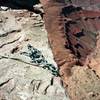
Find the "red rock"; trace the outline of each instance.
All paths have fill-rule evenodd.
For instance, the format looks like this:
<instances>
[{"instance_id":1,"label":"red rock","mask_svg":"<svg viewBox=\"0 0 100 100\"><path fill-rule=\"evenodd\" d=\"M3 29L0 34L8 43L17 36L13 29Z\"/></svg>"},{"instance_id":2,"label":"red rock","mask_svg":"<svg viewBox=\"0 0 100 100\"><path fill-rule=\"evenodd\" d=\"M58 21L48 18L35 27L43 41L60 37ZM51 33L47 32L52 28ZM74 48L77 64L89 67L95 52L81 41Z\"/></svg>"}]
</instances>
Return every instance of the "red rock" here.
<instances>
[{"instance_id":1,"label":"red rock","mask_svg":"<svg viewBox=\"0 0 100 100\"><path fill-rule=\"evenodd\" d=\"M75 84L71 83L75 80L71 80L69 83L70 78L75 76L76 75L77 78L78 74L79 73L75 74L73 75L72 71L72 67L76 66L74 65L80 65L84 67L88 66L87 71L90 71L89 74L90 72L91 79L95 77L92 77L93 72L91 72L91 70L97 71L96 72L94 76L97 77L96 75L98 75L100 78L100 70L99 72L100 66L99 68L100 62L100 48L99 43L100 45L100 39L99 41L100 35L98 38L97 35L98 31L99 33L100 27L100 20L99 22L100 16L100 12L96 11L90 11L85 8L84 10L81 9L77 11L77 7L71 6L66 5L58 1L57 2L52 0L51 1L53 2L45 2L44 7L45 13L44 18L46 27L48 34L49 41L54 55L55 60L57 63L60 70L60 74L62 79L65 84L65 88L67 89L67 85L71 87L72 88L68 88L69 90L70 98L71 96L72 100L84 100L79 96L81 95L75 95L76 92L82 90L86 91L87 95L82 92L83 98L85 98L85 94L86 96L86 100L90 100L89 97L91 93L88 94L86 90L79 84L80 88L81 89L75 88ZM85 81L82 79L82 75L84 75L83 76L87 74L87 72L85 74L85 71L86 69L80 67L78 70L79 72L82 70L84 70L84 72L81 76L81 73L80 72L79 75L78 82ZM84 1L81 0L77 2L74 2L78 5L82 4L82 2L84 2L82 6L86 5ZM87 1L87 5L91 5L89 6L92 7L89 0ZM93 2L96 4L99 3L99 0ZM87 75L86 78L84 77L86 80L87 81L87 80L92 84L88 79ZM86 84L86 85L88 89L89 84L87 82ZM66 10L62 12L62 8L63 10L64 8L67 9L67 10ZM98 99L100 96L100 95L97 97ZM93 84L96 83L95 81ZM73 88L74 89L74 93L73 90ZM91 96L92 99L94 100ZM68 7L69 7L68 9L67 8ZM70 8L70 12L69 11ZM76 67L77 70L77 66Z\"/></svg>"},{"instance_id":2,"label":"red rock","mask_svg":"<svg viewBox=\"0 0 100 100\"><path fill-rule=\"evenodd\" d=\"M98 20L96 20L100 15L100 13L98 12L93 11L81 10L76 11L74 10L78 8L77 7L71 6L68 7L74 7L69 9L73 9L74 11L65 16L64 15L66 14L62 14L62 9L67 6L64 5L64 4L58 1L57 2L52 0L51 1L47 2L49 1L42 2L44 5L45 14L44 17L46 28L48 32L48 36L51 47L52 48L55 60L57 63L59 68L65 75L65 77L67 77L70 71L72 66L77 64L82 65L84 65L85 62L87 57L94 49L96 41L96 36L94 33L98 31L100 28ZM71 19L70 21L66 19ZM68 68L68 71L64 71L67 70Z\"/></svg>"}]
</instances>

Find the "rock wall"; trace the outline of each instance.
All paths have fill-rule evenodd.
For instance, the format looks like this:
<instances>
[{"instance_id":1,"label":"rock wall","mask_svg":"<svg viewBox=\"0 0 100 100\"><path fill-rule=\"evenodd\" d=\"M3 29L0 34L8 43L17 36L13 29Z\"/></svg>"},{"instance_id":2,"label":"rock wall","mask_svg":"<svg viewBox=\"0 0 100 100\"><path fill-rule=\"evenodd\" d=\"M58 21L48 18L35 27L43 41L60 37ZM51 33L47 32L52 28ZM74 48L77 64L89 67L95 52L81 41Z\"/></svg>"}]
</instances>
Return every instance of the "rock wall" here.
<instances>
[{"instance_id":1,"label":"rock wall","mask_svg":"<svg viewBox=\"0 0 100 100\"><path fill-rule=\"evenodd\" d=\"M48 43L47 32L45 29L43 20L42 19L40 15L33 12L27 11L29 10L10 9L2 6L0 10L0 100L68 100L68 98L65 94L65 91L62 86L62 82L60 78L53 75L51 73L49 70L45 69L38 65L36 65L31 61L30 57L23 55L20 54L23 52L29 52L27 46L29 44L40 51L48 62L52 64L56 67L58 67L57 66L53 58L53 55L50 47Z\"/></svg>"},{"instance_id":2,"label":"rock wall","mask_svg":"<svg viewBox=\"0 0 100 100\"><path fill-rule=\"evenodd\" d=\"M99 82L100 84L99 57L100 50L99 46L100 40L99 38L100 34L99 32L100 28L100 23L99 0L95 1L90 0L85 2L77 0L72 0L74 1L69 0L65 3L64 1L60 0L40 0L43 5L44 13L41 5L34 5L35 1L32 3L31 7L28 1L12 0L14 1L7 0L9 1L3 1L0 4L0 73L0 100L4 99L9 100L68 100L83 100L100 100L100 87ZM39 65L33 61L36 58L40 59L38 56L34 58L34 52L27 46L30 45L37 50L39 50L42 54L45 59L56 68L59 67L59 71L60 77L55 77L47 67ZM24 53L26 55L21 55ZM37 12L35 13L31 11Z\"/></svg>"},{"instance_id":3,"label":"rock wall","mask_svg":"<svg viewBox=\"0 0 100 100\"><path fill-rule=\"evenodd\" d=\"M57 63L59 67L61 73L59 74L64 78L68 78L64 76L66 76L66 73L68 77L70 73L70 69L72 65L76 63L76 61L75 56L70 52L71 51L65 48L65 47L67 40L66 42L66 37L64 32L64 28L63 17L61 16L60 15L61 12L63 7L64 7L63 4L55 2L54 3L50 2L49 4L49 2L44 6L44 10L45 14L44 17L46 28L48 32L48 36L51 47L52 48L55 60ZM68 80L66 79L63 80L67 80L65 82Z\"/></svg>"},{"instance_id":4,"label":"rock wall","mask_svg":"<svg viewBox=\"0 0 100 100\"><path fill-rule=\"evenodd\" d=\"M92 70L85 66L82 68L78 66L77 66L73 68L72 71L73 75L69 78L68 93L69 93L70 97L71 100L99 100L100 98L100 78L98 78L96 74Z\"/></svg>"},{"instance_id":5,"label":"rock wall","mask_svg":"<svg viewBox=\"0 0 100 100\"><path fill-rule=\"evenodd\" d=\"M65 5L65 3L61 3L58 1L56 2L51 0L51 2L49 1L44 4L44 10L45 14L44 17L46 28L48 32L48 36L51 47L52 48L55 60L57 62L62 80L63 80L65 89L68 93L70 97L71 100L99 100L100 96L99 92L100 90L99 86L100 88L99 82L100 80L98 76L99 72L99 50L97 50L97 48L99 49L99 37L100 23L99 19L100 13L97 8L93 10L92 5L89 5L87 2L88 6L92 9L88 9L85 5L84 7L85 3L86 2L78 1L81 2L76 5L76 2L72 4L69 5L69 3ZM94 85L98 87L93 87ZM96 0L95 7L97 2ZM96 54L96 58L94 57ZM98 54L98 58L97 56Z\"/></svg>"}]
</instances>

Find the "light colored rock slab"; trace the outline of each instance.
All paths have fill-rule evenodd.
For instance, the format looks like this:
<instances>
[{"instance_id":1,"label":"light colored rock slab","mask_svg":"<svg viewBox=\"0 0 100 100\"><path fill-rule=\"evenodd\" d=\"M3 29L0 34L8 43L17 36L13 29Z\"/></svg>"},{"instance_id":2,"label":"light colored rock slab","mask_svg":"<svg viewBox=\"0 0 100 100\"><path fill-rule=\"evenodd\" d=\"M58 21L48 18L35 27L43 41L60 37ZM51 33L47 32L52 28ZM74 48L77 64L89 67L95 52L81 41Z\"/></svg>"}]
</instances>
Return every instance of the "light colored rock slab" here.
<instances>
[{"instance_id":1,"label":"light colored rock slab","mask_svg":"<svg viewBox=\"0 0 100 100\"><path fill-rule=\"evenodd\" d=\"M2 99L11 100L68 100L64 90L61 84L61 82L60 78L55 77L46 69L44 69L38 66L35 66L7 58L1 58L0 61L0 100ZM31 44L34 47L41 51L44 56L48 62L55 65L55 67L57 67L55 62L54 61L52 52L49 45L48 44L47 33L45 29L44 24L40 16L30 12L25 11L11 10L9 11L0 11L0 55L6 56L7 57L11 57L19 59L21 59L26 62L30 63L30 59L28 57L20 55L21 52L27 51L27 44Z\"/></svg>"}]
</instances>

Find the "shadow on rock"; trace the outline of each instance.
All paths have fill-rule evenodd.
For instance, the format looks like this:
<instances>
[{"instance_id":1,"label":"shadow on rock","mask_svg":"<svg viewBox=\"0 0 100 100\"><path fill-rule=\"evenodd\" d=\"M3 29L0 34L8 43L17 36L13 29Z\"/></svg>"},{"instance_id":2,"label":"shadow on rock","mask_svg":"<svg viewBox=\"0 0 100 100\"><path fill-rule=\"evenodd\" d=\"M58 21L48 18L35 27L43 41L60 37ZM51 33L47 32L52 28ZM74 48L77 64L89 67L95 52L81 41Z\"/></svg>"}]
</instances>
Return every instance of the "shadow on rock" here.
<instances>
[{"instance_id":1,"label":"shadow on rock","mask_svg":"<svg viewBox=\"0 0 100 100\"><path fill-rule=\"evenodd\" d=\"M0 6L3 6L8 7L14 9L27 9L33 11L33 6L40 3L40 1L38 0L0 0Z\"/></svg>"}]
</instances>

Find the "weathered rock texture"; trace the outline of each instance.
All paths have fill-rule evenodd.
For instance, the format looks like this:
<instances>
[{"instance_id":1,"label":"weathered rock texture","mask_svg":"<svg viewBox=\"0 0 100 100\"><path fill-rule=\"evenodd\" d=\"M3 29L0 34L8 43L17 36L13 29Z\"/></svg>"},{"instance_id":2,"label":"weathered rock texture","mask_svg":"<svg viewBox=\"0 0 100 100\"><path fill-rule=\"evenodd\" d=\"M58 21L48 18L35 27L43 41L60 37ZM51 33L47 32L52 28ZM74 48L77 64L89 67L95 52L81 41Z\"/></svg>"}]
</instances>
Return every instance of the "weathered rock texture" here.
<instances>
[{"instance_id":1,"label":"weathered rock texture","mask_svg":"<svg viewBox=\"0 0 100 100\"><path fill-rule=\"evenodd\" d=\"M6 1L2 1L2 5L7 7L1 7L0 10L0 56L0 95L0 99L15 100L66 100L68 99L65 94L65 91L69 94L70 100L100 100L100 73L99 68L100 56L100 32L99 34L100 26L100 0L86 0L88 1L80 0L66 0L66 2L63 0L40 0L43 5L44 11L44 16L40 6L34 6L35 0L33 0L30 4L26 1L13 0L11 3L11 0ZM38 66L33 65L30 58L19 54L25 51L26 53L28 44L30 44L34 47L40 50L48 61L56 66L56 64L53 59L53 55L55 60L59 68L59 72L64 84L61 85L61 80L58 78L53 76L49 71ZM13 10L9 9L9 7L19 9L25 8L41 14L39 15L32 12L19 10ZM44 18L46 29L45 31L44 23L40 16L40 15ZM47 32L48 35L50 46L48 45ZM52 53L50 48L50 47L52 48ZM64 92L63 86L65 90ZM8 11L1 11L6 10Z\"/></svg>"},{"instance_id":2,"label":"weathered rock texture","mask_svg":"<svg viewBox=\"0 0 100 100\"><path fill-rule=\"evenodd\" d=\"M73 4L80 6L81 6L85 9L92 10L94 10L97 11L95 10L99 11L100 9L100 1L98 0L71 0Z\"/></svg>"},{"instance_id":3,"label":"weathered rock texture","mask_svg":"<svg viewBox=\"0 0 100 100\"><path fill-rule=\"evenodd\" d=\"M44 17L46 28L48 32L48 36L51 47L53 51L54 56L60 70L60 74L62 79L65 84L66 91L68 88L68 92L71 100L99 100L100 98L100 93L99 95L100 88L98 75L100 75L99 66L99 42L100 18L100 12L98 11L99 7L96 5L99 5L99 1L97 1L95 0L94 4L89 3L93 0L91 0L87 2L86 0L87 5L91 8L89 8L85 5L85 1L80 0L76 0L79 2L77 2L74 0L73 0L72 4L70 4L71 2L65 5L65 3L60 2L60 0L50 0L44 3L42 2L44 5L44 9L45 13ZM72 67L74 67L74 65L76 66L74 70L74 73L72 73ZM96 85L96 87L92 87L94 86L95 83ZM90 74L90 80L88 77ZM96 71L96 73L92 72L95 71ZM98 9L94 8L97 7ZM86 67L87 65L88 67L88 68Z\"/></svg>"},{"instance_id":4,"label":"weathered rock texture","mask_svg":"<svg viewBox=\"0 0 100 100\"><path fill-rule=\"evenodd\" d=\"M47 34L46 30L45 29L43 20L42 20L40 15L26 10L13 10L9 9L6 11L2 11L2 10L6 10L2 7L2 9L0 12L0 100L67 100L67 96L65 95L65 91L62 86L60 78L54 76L46 69L41 68L40 66L36 66L30 63L31 59L30 58L23 55L20 55L21 52L27 52L27 45L30 44L34 47L41 51L47 61L56 66L56 63L54 62L52 53L48 43Z\"/></svg>"},{"instance_id":5,"label":"weathered rock texture","mask_svg":"<svg viewBox=\"0 0 100 100\"><path fill-rule=\"evenodd\" d=\"M70 97L71 100L99 100L100 98L100 78L98 78L94 72L90 69L87 67L86 66L82 68L77 66L73 68L72 71L73 75L69 78L68 93L69 93Z\"/></svg>"},{"instance_id":6,"label":"weathered rock texture","mask_svg":"<svg viewBox=\"0 0 100 100\"><path fill-rule=\"evenodd\" d=\"M63 17L61 16L60 15L61 12L63 7L64 7L63 4L62 4L55 2L54 3L50 2L51 3L46 3L48 4L44 5L44 10L45 14L44 17L46 28L48 32L49 41L51 45L51 49L52 48L55 59L55 60L60 68L60 72L61 72L60 74L63 78L68 78L64 76L68 76L70 73L70 69L72 65L76 63L76 60L74 56L72 55L74 54L71 54L70 50L66 49L66 37L64 32L64 28ZM67 79L63 79L65 80ZM69 62L71 63L68 63Z\"/></svg>"}]
</instances>

